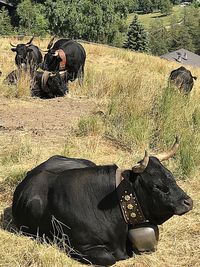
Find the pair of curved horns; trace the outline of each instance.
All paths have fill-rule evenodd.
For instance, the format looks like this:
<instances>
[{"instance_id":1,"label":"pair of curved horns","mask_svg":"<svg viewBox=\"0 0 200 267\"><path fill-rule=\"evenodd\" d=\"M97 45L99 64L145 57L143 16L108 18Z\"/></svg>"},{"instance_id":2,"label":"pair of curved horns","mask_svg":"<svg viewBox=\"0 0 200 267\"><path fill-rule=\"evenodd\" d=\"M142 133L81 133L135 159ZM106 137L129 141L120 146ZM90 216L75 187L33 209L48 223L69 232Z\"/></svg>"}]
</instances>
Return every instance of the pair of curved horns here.
<instances>
[{"instance_id":1,"label":"pair of curved horns","mask_svg":"<svg viewBox=\"0 0 200 267\"><path fill-rule=\"evenodd\" d=\"M50 41L47 47L48 50L52 47L54 39L55 39L56 35L54 35Z\"/></svg>"},{"instance_id":2,"label":"pair of curved horns","mask_svg":"<svg viewBox=\"0 0 200 267\"><path fill-rule=\"evenodd\" d=\"M24 45L27 46L31 45L32 42L34 38L34 34L33 37L30 39L31 40ZM10 45L13 47L16 47L18 45L13 45L10 41Z\"/></svg>"},{"instance_id":3,"label":"pair of curved horns","mask_svg":"<svg viewBox=\"0 0 200 267\"><path fill-rule=\"evenodd\" d=\"M179 140L178 136L176 136L176 140L171 149L166 152L161 153L154 156L157 158L161 161L167 160L173 156L176 152L178 148L179 144ZM149 160L149 156L147 152L148 151L145 151L145 155L143 159L131 169L135 173L142 173L146 168L148 164Z\"/></svg>"}]
</instances>

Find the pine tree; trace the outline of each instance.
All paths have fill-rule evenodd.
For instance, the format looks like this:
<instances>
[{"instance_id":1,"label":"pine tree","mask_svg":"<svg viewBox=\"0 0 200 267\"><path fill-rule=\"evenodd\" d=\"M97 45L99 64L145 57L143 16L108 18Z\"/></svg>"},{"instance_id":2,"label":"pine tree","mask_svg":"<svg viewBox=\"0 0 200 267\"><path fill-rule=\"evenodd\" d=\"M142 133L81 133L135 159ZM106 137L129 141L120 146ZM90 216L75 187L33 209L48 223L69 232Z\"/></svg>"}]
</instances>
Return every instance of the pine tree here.
<instances>
[{"instance_id":1,"label":"pine tree","mask_svg":"<svg viewBox=\"0 0 200 267\"><path fill-rule=\"evenodd\" d=\"M135 15L133 20L131 24L130 25L129 30L127 36L127 40L122 47L137 51L141 52L145 52L149 51L149 44L147 32L145 30L142 24L139 22L138 17L139 16Z\"/></svg>"}]
</instances>

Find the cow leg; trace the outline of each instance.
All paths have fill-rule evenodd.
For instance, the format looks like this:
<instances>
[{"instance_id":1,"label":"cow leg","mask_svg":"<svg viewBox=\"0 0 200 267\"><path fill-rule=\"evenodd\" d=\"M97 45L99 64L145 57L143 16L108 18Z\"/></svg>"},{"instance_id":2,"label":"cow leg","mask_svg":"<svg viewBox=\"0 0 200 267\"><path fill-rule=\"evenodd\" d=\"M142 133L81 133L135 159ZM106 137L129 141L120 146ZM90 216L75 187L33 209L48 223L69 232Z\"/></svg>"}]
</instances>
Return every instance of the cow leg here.
<instances>
[{"instance_id":1,"label":"cow leg","mask_svg":"<svg viewBox=\"0 0 200 267\"><path fill-rule=\"evenodd\" d=\"M100 247L96 247L90 248L88 249L83 252L82 260L88 263L88 261L96 266L108 266L112 265L116 263L116 260L114 256L103 246L98 246Z\"/></svg>"}]
</instances>

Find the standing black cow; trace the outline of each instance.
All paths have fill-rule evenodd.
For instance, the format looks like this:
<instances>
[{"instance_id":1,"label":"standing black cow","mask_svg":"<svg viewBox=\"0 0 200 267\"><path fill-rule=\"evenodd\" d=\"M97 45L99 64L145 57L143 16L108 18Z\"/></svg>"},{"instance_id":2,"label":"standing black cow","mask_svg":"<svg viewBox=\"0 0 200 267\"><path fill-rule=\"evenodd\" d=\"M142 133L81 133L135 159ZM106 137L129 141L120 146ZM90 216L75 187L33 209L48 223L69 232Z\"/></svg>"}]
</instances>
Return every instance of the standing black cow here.
<instances>
[{"instance_id":1,"label":"standing black cow","mask_svg":"<svg viewBox=\"0 0 200 267\"><path fill-rule=\"evenodd\" d=\"M30 86L32 96L36 96L45 99L63 96L67 93L68 93L67 78L66 71L62 72L56 72L54 73L46 71L43 72L35 71L31 82L31 88Z\"/></svg>"},{"instance_id":2,"label":"standing black cow","mask_svg":"<svg viewBox=\"0 0 200 267\"><path fill-rule=\"evenodd\" d=\"M51 71L58 71L67 70L68 74L68 76L67 80L74 81L77 77L79 80L79 84L82 84L84 76L84 68L86 56L86 54L85 50L82 45L78 43L75 41L68 39L61 39L54 43L54 46L53 43L54 37L49 43L47 48L48 50L47 54L44 57L44 61L42 67L44 70Z\"/></svg>"},{"instance_id":3,"label":"standing black cow","mask_svg":"<svg viewBox=\"0 0 200 267\"><path fill-rule=\"evenodd\" d=\"M179 90L185 94L187 94L192 90L194 83L193 79L195 80L198 78L194 76L193 77L190 71L185 68L186 67L181 66L181 67L177 69L172 71L169 78L170 82L176 85Z\"/></svg>"},{"instance_id":4,"label":"standing black cow","mask_svg":"<svg viewBox=\"0 0 200 267\"><path fill-rule=\"evenodd\" d=\"M139 224L148 221L156 225L161 224L175 214L180 216L192 209L192 199L177 185L172 173L161 164L161 160L166 160L174 154L178 146L178 139L175 143L170 151L161 154L155 157L149 157L146 152L144 159L135 166L128 170L120 170L116 165L96 166L92 163L77 159L64 159L58 157L50 159L46 162L29 172L26 177L17 187L14 194L12 209L14 220L17 226L28 233L52 235L55 229L52 225L52 217L61 222L63 232L67 238L69 244L82 258L82 260L87 259L93 264L104 266L113 265L116 261L128 258L131 247L128 241L128 232L130 226ZM67 160L72 161L67 165Z\"/></svg>"},{"instance_id":5,"label":"standing black cow","mask_svg":"<svg viewBox=\"0 0 200 267\"><path fill-rule=\"evenodd\" d=\"M10 43L14 48L12 48L10 49L14 52L16 52L15 61L15 62L18 67L23 69L26 70L30 69L31 74L33 72L34 72L42 62L42 55L38 47L32 44L33 38L35 37L32 37L29 42L28 42L25 44L20 44L16 45L16 46Z\"/></svg>"}]
</instances>

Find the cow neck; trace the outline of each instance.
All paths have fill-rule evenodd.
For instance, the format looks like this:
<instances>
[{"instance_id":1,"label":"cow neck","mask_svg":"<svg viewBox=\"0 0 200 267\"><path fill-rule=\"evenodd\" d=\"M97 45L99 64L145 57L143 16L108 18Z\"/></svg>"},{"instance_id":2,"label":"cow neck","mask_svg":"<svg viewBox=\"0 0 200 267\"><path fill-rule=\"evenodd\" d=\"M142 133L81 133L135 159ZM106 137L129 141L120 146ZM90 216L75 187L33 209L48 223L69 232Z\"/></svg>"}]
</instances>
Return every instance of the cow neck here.
<instances>
[{"instance_id":1,"label":"cow neck","mask_svg":"<svg viewBox=\"0 0 200 267\"><path fill-rule=\"evenodd\" d=\"M131 186L130 181L127 179L123 177L123 173L125 170L116 169L116 189L121 209L124 219L127 224L134 225L142 223L147 222L142 211L141 207L139 203L136 195Z\"/></svg>"},{"instance_id":2,"label":"cow neck","mask_svg":"<svg viewBox=\"0 0 200 267\"><path fill-rule=\"evenodd\" d=\"M66 62L67 64L67 59L65 53L62 49L58 49L57 51L59 56L61 59L60 63L59 64L59 69L60 71L65 70Z\"/></svg>"}]
</instances>

